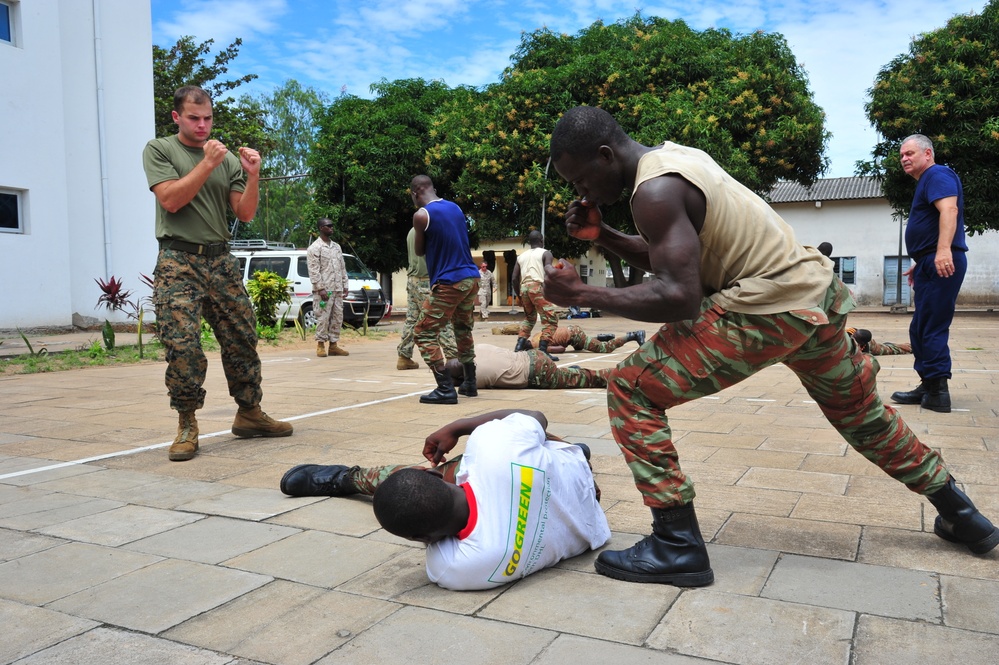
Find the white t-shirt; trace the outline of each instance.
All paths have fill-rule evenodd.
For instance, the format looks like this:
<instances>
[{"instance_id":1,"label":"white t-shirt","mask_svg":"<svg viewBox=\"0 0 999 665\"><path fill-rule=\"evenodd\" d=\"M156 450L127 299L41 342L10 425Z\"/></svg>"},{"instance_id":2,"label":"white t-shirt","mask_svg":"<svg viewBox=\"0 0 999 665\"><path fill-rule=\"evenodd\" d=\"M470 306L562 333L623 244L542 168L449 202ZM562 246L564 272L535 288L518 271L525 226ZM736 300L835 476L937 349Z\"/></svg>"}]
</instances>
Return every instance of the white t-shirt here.
<instances>
[{"instance_id":1,"label":"white t-shirt","mask_svg":"<svg viewBox=\"0 0 999 665\"><path fill-rule=\"evenodd\" d=\"M475 496L470 533L462 539L448 538L427 546L427 576L441 587L456 590L488 589L516 580L565 559L602 546L610 539L610 528L596 498L591 471L580 448L568 443L546 440L543 428L534 418L521 414L513 414L501 420L495 420L476 428L469 438L455 479Z\"/></svg>"}]
</instances>

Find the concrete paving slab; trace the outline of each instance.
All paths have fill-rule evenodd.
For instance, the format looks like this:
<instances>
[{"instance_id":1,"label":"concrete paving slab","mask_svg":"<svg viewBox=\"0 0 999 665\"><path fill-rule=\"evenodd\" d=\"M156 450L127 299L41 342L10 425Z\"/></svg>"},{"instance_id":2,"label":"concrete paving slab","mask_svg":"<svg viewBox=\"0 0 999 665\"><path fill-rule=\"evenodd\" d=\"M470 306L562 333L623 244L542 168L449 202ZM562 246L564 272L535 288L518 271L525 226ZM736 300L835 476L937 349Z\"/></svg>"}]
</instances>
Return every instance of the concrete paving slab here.
<instances>
[{"instance_id":1,"label":"concrete paving slab","mask_svg":"<svg viewBox=\"0 0 999 665\"><path fill-rule=\"evenodd\" d=\"M652 631L669 606L681 591L674 586L658 585L624 584L596 574L556 569L546 569L530 576L509 588L479 613L482 617L565 633L586 635L610 641L641 645Z\"/></svg>"},{"instance_id":2,"label":"concrete paving slab","mask_svg":"<svg viewBox=\"0 0 999 665\"><path fill-rule=\"evenodd\" d=\"M113 547L129 543L135 540L166 531L203 519L203 515L170 511L142 506L126 505L122 507L82 517L39 529L39 533L72 540Z\"/></svg>"},{"instance_id":3,"label":"concrete paving slab","mask_svg":"<svg viewBox=\"0 0 999 665\"><path fill-rule=\"evenodd\" d=\"M563 665L568 662L577 665L606 665L610 663L617 665L707 665L718 662L708 660L625 645L572 635L560 635L541 655L532 665Z\"/></svg>"},{"instance_id":4,"label":"concrete paving slab","mask_svg":"<svg viewBox=\"0 0 999 665\"><path fill-rule=\"evenodd\" d=\"M184 645L150 636L121 630L99 627L38 652L19 662L19 665L233 665L231 656Z\"/></svg>"},{"instance_id":5,"label":"concrete paving slab","mask_svg":"<svg viewBox=\"0 0 999 665\"><path fill-rule=\"evenodd\" d=\"M11 560L49 549L65 543L62 539L7 529L0 529L0 562Z\"/></svg>"},{"instance_id":6,"label":"concrete paving slab","mask_svg":"<svg viewBox=\"0 0 999 665\"><path fill-rule=\"evenodd\" d=\"M855 617L852 612L721 593L702 589L684 591L648 640L650 647L740 665L789 665L807 662L813 665L844 665L848 662Z\"/></svg>"},{"instance_id":7,"label":"concrete paving slab","mask_svg":"<svg viewBox=\"0 0 999 665\"><path fill-rule=\"evenodd\" d=\"M835 608L882 616L938 623L942 621L938 580L935 576L925 572L792 555L784 555L777 563L761 595L768 598L818 606Z\"/></svg>"},{"instance_id":8,"label":"concrete paving slab","mask_svg":"<svg viewBox=\"0 0 999 665\"><path fill-rule=\"evenodd\" d=\"M244 488L209 497L202 497L178 506L178 510L189 511L258 521L266 519L290 510L294 507L286 497L273 489Z\"/></svg>"},{"instance_id":9,"label":"concrete paving slab","mask_svg":"<svg viewBox=\"0 0 999 665\"><path fill-rule=\"evenodd\" d=\"M981 580L950 576L941 576L941 585L944 622L947 626L986 633L999 634L999 582L988 580Z\"/></svg>"},{"instance_id":10,"label":"concrete paving slab","mask_svg":"<svg viewBox=\"0 0 999 665\"><path fill-rule=\"evenodd\" d=\"M528 665L556 638L556 633L502 622L466 617L433 610L414 608L403 608L367 631L357 636L316 663L316 665L354 665L358 663L385 663L399 660L400 646L409 662L439 665L466 665L472 654L479 665Z\"/></svg>"},{"instance_id":11,"label":"concrete paving slab","mask_svg":"<svg viewBox=\"0 0 999 665\"><path fill-rule=\"evenodd\" d=\"M715 537L715 542L728 545L761 549L775 549L786 552L855 561L862 531L861 527L857 525L739 513L731 516Z\"/></svg>"},{"instance_id":12,"label":"concrete paving slab","mask_svg":"<svg viewBox=\"0 0 999 665\"><path fill-rule=\"evenodd\" d=\"M799 471L794 469L766 468L757 468L761 465L752 465L745 475L738 480L737 485L742 486L769 489L779 489L792 488L800 492L840 496L844 495L850 479L846 474L829 474Z\"/></svg>"},{"instance_id":13,"label":"concrete paving slab","mask_svg":"<svg viewBox=\"0 0 999 665\"><path fill-rule=\"evenodd\" d=\"M86 516L122 507L123 502L89 498L60 493L47 493L40 497L7 503L0 506L0 526L20 530L38 529Z\"/></svg>"},{"instance_id":14,"label":"concrete paving slab","mask_svg":"<svg viewBox=\"0 0 999 665\"><path fill-rule=\"evenodd\" d=\"M999 547L982 556L972 555L964 546L946 541L929 532L918 532L896 529L865 527L858 556L858 562L908 569L921 570L962 577L993 580L999 580Z\"/></svg>"},{"instance_id":15,"label":"concrete paving slab","mask_svg":"<svg viewBox=\"0 0 999 665\"><path fill-rule=\"evenodd\" d=\"M241 596L271 581L270 577L242 571L177 560L164 560L157 563L86 589L56 601L48 606L53 609L133 630L156 634L193 617Z\"/></svg>"},{"instance_id":16,"label":"concrete paving slab","mask_svg":"<svg viewBox=\"0 0 999 665\"><path fill-rule=\"evenodd\" d=\"M51 610L0 599L0 625L4 626L3 637L0 641L0 663L12 663L31 656L65 640L98 626L96 622L64 614Z\"/></svg>"},{"instance_id":17,"label":"concrete paving slab","mask_svg":"<svg viewBox=\"0 0 999 665\"><path fill-rule=\"evenodd\" d=\"M315 531L307 531L284 539L224 562L226 566L321 587L333 588L351 579L369 569L405 552L407 547Z\"/></svg>"},{"instance_id":18,"label":"concrete paving slab","mask_svg":"<svg viewBox=\"0 0 999 665\"><path fill-rule=\"evenodd\" d=\"M316 501L311 498L296 498L286 497L287 503L294 508L268 520L268 523L280 524L305 529L311 529L359 537L363 537L381 528L374 516L370 498L357 496L348 498L332 498Z\"/></svg>"},{"instance_id":19,"label":"concrete paving slab","mask_svg":"<svg viewBox=\"0 0 999 665\"><path fill-rule=\"evenodd\" d=\"M86 589L161 561L161 557L87 544L71 542L33 554L0 564L0 596L22 602L41 605Z\"/></svg>"},{"instance_id":20,"label":"concrete paving slab","mask_svg":"<svg viewBox=\"0 0 999 665\"><path fill-rule=\"evenodd\" d=\"M887 618L863 615L859 618L854 650L854 665L911 665L915 663L960 663L970 665L994 665L999 648L999 636L938 626L915 623Z\"/></svg>"},{"instance_id":21,"label":"concrete paving slab","mask_svg":"<svg viewBox=\"0 0 999 665\"><path fill-rule=\"evenodd\" d=\"M211 564L216 564L298 533L299 529L255 522L218 517L208 517L176 528L128 543L125 549L172 558Z\"/></svg>"},{"instance_id":22,"label":"concrete paving slab","mask_svg":"<svg viewBox=\"0 0 999 665\"><path fill-rule=\"evenodd\" d=\"M346 642L350 638L368 631L400 608L398 604L339 592L329 592L309 586L278 580L251 592L223 606L191 619L163 634L171 639L264 662L292 665L308 665Z\"/></svg>"}]
</instances>

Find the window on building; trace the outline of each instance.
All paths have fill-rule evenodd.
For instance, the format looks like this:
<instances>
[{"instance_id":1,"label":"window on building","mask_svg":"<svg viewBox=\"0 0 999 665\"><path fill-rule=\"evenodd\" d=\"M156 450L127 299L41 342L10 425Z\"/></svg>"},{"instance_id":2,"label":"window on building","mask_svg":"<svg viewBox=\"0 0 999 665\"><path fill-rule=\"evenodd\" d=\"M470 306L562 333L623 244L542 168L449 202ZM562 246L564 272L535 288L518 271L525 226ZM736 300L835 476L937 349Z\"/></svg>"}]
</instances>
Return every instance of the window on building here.
<instances>
[{"instance_id":1,"label":"window on building","mask_svg":"<svg viewBox=\"0 0 999 665\"><path fill-rule=\"evenodd\" d=\"M15 233L19 233L23 232L23 217L22 212L23 208L22 197L23 195L21 191L0 188L0 232Z\"/></svg>"},{"instance_id":2,"label":"window on building","mask_svg":"<svg viewBox=\"0 0 999 665\"><path fill-rule=\"evenodd\" d=\"M18 3L17 0L0 0L0 42L4 42L13 45L17 42L16 38L17 32L16 28Z\"/></svg>"},{"instance_id":3,"label":"window on building","mask_svg":"<svg viewBox=\"0 0 999 665\"><path fill-rule=\"evenodd\" d=\"M856 257L831 257L834 262L834 271L843 283L852 285L856 283Z\"/></svg>"}]
</instances>

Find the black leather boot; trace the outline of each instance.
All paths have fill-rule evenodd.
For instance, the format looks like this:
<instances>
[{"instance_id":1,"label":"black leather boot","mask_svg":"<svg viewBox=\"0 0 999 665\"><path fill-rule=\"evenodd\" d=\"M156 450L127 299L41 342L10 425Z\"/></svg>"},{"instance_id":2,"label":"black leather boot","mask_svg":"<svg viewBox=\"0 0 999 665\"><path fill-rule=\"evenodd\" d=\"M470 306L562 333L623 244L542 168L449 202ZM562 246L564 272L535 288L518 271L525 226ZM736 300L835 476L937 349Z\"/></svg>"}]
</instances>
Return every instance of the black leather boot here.
<instances>
[{"instance_id":1,"label":"black leather boot","mask_svg":"<svg viewBox=\"0 0 999 665\"><path fill-rule=\"evenodd\" d=\"M458 394L470 397L474 397L478 396L476 380L476 367L474 362L462 363L464 376L462 384L457 390Z\"/></svg>"},{"instance_id":2,"label":"black leather boot","mask_svg":"<svg viewBox=\"0 0 999 665\"><path fill-rule=\"evenodd\" d=\"M420 397L420 402L427 404L458 404L458 396L453 384L452 378L446 369L439 372L435 369L431 368L438 387L431 392Z\"/></svg>"},{"instance_id":3,"label":"black leather boot","mask_svg":"<svg viewBox=\"0 0 999 665\"><path fill-rule=\"evenodd\" d=\"M921 400L921 404L922 408L943 413L951 413L951 401L946 378L926 379L922 385L927 389Z\"/></svg>"},{"instance_id":4,"label":"black leather boot","mask_svg":"<svg viewBox=\"0 0 999 665\"><path fill-rule=\"evenodd\" d=\"M325 465L307 464L295 466L285 473L280 482L280 489L284 494L297 497L312 496L328 496L339 497L353 495L359 492L350 479L350 474L360 467L348 467L344 465Z\"/></svg>"},{"instance_id":5,"label":"black leather boot","mask_svg":"<svg viewBox=\"0 0 999 665\"><path fill-rule=\"evenodd\" d=\"M597 334L596 337L597 341L606 342L615 339L615 335L610 333Z\"/></svg>"},{"instance_id":6,"label":"black leather boot","mask_svg":"<svg viewBox=\"0 0 999 665\"><path fill-rule=\"evenodd\" d=\"M541 340L539 343L539 351L549 357L552 361L556 362L560 360L558 357L551 354L548 351L549 342L545 340Z\"/></svg>"},{"instance_id":7,"label":"black leather boot","mask_svg":"<svg viewBox=\"0 0 999 665\"><path fill-rule=\"evenodd\" d=\"M514 351L517 352L524 351L528 349L529 342L529 338L525 337L518 337L515 347Z\"/></svg>"},{"instance_id":8,"label":"black leather boot","mask_svg":"<svg viewBox=\"0 0 999 665\"><path fill-rule=\"evenodd\" d=\"M636 582L664 583L684 587L695 587L712 584L714 578L705 544L701 535L692 502L680 507L669 509L652 509L653 519L653 533L627 550L601 552L594 565L598 573L617 579Z\"/></svg>"},{"instance_id":9,"label":"black leather boot","mask_svg":"<svg viewBox=\"0 0 999 665\"><path fill-rule=\"evenodd\" d=\"M646 334L645 330L638 330L627 333L626 337L626 341L635 341L640 345L644 344L646 338Z\"/></svg>"},{"instance_id":10,"label":"black leather boot","mask_svg":"<svg viewBox=\"0 0 999 665\"><path fill-rule=\"evenodd\" d=\"M921 404L924 395L927 393L926 382L921 380L920 384L911 391L896 391L891 396L891 400L896 403L906 405Z\"/></svg>"},{"instance_id":11,"label":"black leather boot","mask_svg":"<svg viewBox=\"0 0 999 665\"><path fill-rule=\"evenodd\" d=\"M966 494L958 488L953 477L949 477L946 486L926 497L939 513L934 522L934 533L947 541L965 544L974 554L984 554L999 545L999 530L985 517L980 513Z\"/></svg>"}]
</instances>

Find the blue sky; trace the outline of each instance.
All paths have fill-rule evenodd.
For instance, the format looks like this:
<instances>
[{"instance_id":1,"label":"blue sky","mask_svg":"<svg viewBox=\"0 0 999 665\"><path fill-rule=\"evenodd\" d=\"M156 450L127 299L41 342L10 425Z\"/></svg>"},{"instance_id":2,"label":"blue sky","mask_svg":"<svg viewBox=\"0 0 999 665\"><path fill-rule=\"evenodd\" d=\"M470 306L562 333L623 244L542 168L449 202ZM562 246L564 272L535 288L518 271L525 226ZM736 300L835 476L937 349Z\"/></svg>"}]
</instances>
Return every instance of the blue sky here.
<instances>
[{"instance_id":1,"label":"blue sky","mask_svg":"<svg viewBox=\"0 0 999 665\"><path fill-rule=\"evenodd\" d=\"M878 70L906 50L913 36L942 27L952 15L982 11L986 0L728 0L673 0L638 3L633 0L408 0L152 0L153 43L167 48L183 35L193 35L199 42L213 37L216 47L224 47L240 36L244 42L229 74L257 73L259 79L238 89L251 94L267 93L291 78L336 97L342 90L366 98L372 82L408 78L440 79L449 85L482 86L496 81L520 42L520 34L543 27L572 35L599 19L608 23L632 16L639 9L643 15L685 20L693 29L726 28L742 35L759 29L782 33L807 73L816 102L827 112L827 128L833 135L826 152L832 163L826 177L853 176L855 161L868 158L877 136L865 118L863 106Z\"/></svg>"}]
</instances>

